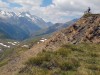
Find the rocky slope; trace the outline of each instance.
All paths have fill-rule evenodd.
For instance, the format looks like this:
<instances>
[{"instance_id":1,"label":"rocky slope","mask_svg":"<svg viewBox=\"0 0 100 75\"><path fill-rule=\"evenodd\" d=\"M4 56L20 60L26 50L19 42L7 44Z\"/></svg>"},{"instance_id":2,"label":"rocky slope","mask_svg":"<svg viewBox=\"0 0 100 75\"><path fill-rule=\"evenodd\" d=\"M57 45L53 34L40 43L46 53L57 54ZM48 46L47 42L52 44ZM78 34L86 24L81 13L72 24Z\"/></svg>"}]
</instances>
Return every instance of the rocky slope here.
<instances>
[{"instance_id":1,"label":"rocky slope","mask_svg":"<svg viewBox=\"0 0 100 75\"><path fill-rule=\"evenodd\" d=\"M68 28L65 28L65 29L58 32L53 35L50 40L49 39L46 45L46 47L51 47L52 49L52 44L55 48L57 44L58 47L59 45L67 43L76 44L84 42L89 43L100 43L100 14L87 14L82 17L74 24Z\"/></svg>"}]
</instances>

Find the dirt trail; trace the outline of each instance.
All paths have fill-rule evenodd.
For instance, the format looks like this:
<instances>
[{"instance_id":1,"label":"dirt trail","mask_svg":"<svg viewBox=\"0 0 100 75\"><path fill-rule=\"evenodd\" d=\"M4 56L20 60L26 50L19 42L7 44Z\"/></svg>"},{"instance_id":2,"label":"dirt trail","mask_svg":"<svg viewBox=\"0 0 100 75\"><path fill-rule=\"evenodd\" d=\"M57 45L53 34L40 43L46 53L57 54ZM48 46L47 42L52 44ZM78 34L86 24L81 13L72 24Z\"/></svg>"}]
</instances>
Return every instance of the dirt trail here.
<instances>
[{"instance_id":1,"label":"dirt trail","mask_svg":"<svg viewBox=\"0 0 100 75\"><path fill-rule=\"evenodd\" d=\"M38 53L42 51L42 48L45 46L43 44L39 44L37 45L36 45L31 49L25 52L18 57L17 57L13 59L6 65L0 68L0 75L16 75L17 72L23 67L24 67L24 64L23 63L29 59L29 58L34 56L38 54Z\"/></svg>"}]
</instances>

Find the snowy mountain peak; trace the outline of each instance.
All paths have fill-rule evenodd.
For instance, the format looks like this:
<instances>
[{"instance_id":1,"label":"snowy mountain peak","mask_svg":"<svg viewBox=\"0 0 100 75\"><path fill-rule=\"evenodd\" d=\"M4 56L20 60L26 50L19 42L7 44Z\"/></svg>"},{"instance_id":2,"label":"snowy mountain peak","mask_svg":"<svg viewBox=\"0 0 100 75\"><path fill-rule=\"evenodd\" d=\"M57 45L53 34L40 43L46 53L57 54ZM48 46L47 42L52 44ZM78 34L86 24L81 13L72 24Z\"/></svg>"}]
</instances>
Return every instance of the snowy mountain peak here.
<instances>
[{"instance_id":1,"label":"snowy mountain peak","mask_svg":"<svg viewBox=\"0 0 100 75\"><path fill-rule=\"evenodd\" d=\"M0 18L2 18L4 22L5 18L6 19L8 23L10 20L11 24L13 21L13 24L15 20L16 21L23 17L24 18L28 20L26 21L29 21L37 25L41 28L45 28L49 27L48 23L43 20L43 19L37 16L32 14L29 12L20 12L18 13L6 11L0 11ZM51 23L50 25L52 25Z\"/></svg>"},{"instance_id":2,"label":"snowy mountain peak","mask_svg":"<svg viewBox=\"0 0 100 75\"><path fill-rule=\"evenodd\" d=\"M0 17L6 17L4 18L12 17L16 15L14 12L2 11L1 9L0 13Z\"/></svg>"},{"instance_id":3,"label":"snowy mountain peak","mask_svg":"<svg viewBox=\"0 0 100 75\"><path fill-rule=\"evenodd\" d=\"M31 19L31 20L36 22L37 21L42 21L40 20L44 21L42 19L36 16L31 14L28 12L23 12L19 13L21 12L17 13L13 12L3 11L1 9L0 13L0 17L8 17L6 18L10 17L8 18L16 16L17 17L26 17L30 19Z\"/></svg>"},{"instance_id":4,"label":"snowy mountain peak","mask_svg":"<svg viewBox=\"0 0 100 75\"><path fill-rule=\"evenodd\" d=\"M5 11L0 11L0 14L5 15Z\"/></svg>"},{"instance_id":5,"label":"snowy mountain peak","mask_svg":"<svg viewBox=\"0 0 100 75\"><path fill-rule=\"evenodd\" d=\"M23 12L19 14L22 16L27 17L33 20L43 20L41 18L31 14L30 12Z\"/></svg>"}]
</instances>

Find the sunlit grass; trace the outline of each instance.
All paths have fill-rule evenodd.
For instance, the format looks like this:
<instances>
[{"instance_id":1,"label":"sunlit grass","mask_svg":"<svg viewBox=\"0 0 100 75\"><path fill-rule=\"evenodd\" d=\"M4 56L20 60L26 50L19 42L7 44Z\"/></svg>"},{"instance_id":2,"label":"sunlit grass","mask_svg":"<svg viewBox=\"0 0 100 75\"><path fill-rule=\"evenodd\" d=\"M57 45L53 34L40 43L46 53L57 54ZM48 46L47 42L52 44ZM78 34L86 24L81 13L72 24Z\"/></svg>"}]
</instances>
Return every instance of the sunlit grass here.
<instances>
[{"instance_id":1,"label":"sunlit grass","mask_svg":"<svg viewBox=\"0 0 100 75\"><path fill-rule=\"evenodd\" d=\"M21 69L22 70L20 70L18 75L98 75L99 72L100 74L100 59L99 61L100 55L100 44L90 44L82 43L84 44L72 45L70 44L64 45L58 50L54 52L46 51L42 51L44 52L40 53L35 57L31 58L25 63L26 67Z\"/></svg>"}]
</instances>

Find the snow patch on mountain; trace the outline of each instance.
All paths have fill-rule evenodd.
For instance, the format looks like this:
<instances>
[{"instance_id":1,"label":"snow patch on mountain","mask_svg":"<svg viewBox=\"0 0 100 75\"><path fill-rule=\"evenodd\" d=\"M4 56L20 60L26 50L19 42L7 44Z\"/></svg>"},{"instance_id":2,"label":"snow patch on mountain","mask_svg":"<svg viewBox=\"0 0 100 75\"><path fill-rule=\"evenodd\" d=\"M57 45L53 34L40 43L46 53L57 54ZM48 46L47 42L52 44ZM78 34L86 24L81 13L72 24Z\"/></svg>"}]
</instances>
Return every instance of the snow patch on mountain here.
<instances>
[{"instance_id":1,"label":"snow patch on mountain","mask_svg":"<svg viewBox=\"0 0 100 75\"><path fill-rule=\"evenodd\" d=\"M0 11L0 18L2 19L3 17L4 20L8 19L8 20L13 21L15 18L15 22L17 18L18 19L22 17L28 20L29 21L30 21L35 24L39 27L43 29L45 28L49 28L47 27L54 25L50 22L51 23L47 22L46 22L41 18L37 16L33 15L28 12L18 12L20 13L12 12L4 11ZM10 19L11 19L12 20L10 20ZM49 23L49 24L48 25L48 23Z\"/></svg>"}]
</instances>

